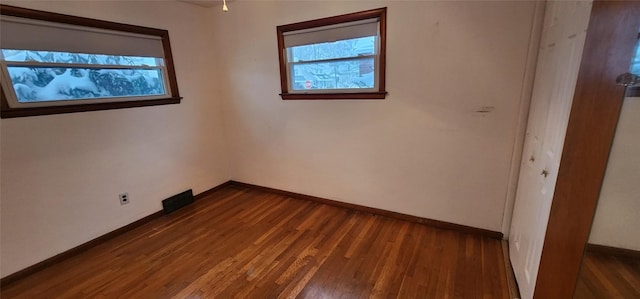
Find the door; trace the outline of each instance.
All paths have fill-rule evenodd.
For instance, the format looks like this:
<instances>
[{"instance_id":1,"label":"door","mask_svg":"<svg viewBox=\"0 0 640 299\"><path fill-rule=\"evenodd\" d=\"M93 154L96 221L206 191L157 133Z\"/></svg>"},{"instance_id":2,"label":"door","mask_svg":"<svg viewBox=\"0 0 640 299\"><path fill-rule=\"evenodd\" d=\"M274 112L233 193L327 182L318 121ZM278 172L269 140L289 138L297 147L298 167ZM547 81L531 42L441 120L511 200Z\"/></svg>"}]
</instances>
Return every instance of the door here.
<instances>
[{"instance_id":1,"label":"door","mask_svg":"<svg viewBox=\"0 0 640 299\"><path fill-rule=\"evenodd\" d=\"M592 3L583 1L556 1L547 4L540 47L525 141L524 150L509 239L510 257L518 283L523 298L532 298L536 280L549 214L559 167L563 144L585 39L585 34Z\"/></svg>"},{"instance_id":2,"label":"door","mask_svg":"<svg viewBox=\"0 0 640 299\"><path fill-rule=\"evenodd\" d=\"M622 104L624 88L616 84L616 77L628 70L640 27L640 1L595 1L592 6L583 54L563 147L562 154L546 229L534 290L534 298L571 298L574 292L584 250L589 234L607 163L612 141Z\"/></svg>"}]
</instances>

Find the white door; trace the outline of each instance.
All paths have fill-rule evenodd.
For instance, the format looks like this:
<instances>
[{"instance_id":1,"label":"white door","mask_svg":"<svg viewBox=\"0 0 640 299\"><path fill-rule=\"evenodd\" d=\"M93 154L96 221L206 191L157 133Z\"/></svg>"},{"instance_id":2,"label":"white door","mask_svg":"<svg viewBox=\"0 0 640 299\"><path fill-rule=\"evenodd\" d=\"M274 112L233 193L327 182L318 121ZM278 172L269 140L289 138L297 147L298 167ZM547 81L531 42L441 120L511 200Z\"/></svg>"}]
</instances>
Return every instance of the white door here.
<instances>
[{"instance_id":1,"label":"white door","mask_svg":"<svg viewBox=\"0 0 640 299\"><path fill-rule=\"evenodd\" d=\"M509 239L510 245L510 256L522 298L532 298L538 271L551 204L559 167L563 144L585 39L587 25L591 9L591 1L551 1L547 3L539 52L524 149Z\"/></svg>"}]
</instances>

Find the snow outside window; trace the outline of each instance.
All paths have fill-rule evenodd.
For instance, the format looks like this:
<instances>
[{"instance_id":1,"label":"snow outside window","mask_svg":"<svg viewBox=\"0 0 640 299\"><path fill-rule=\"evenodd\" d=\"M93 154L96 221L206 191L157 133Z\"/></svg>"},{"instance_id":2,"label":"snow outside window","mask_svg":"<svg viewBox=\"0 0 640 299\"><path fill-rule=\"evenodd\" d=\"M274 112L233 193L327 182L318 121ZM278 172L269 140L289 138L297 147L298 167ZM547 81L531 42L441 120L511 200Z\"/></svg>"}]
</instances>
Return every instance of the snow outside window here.
<instances>
[{"instance_id":1,"label":"snow outside window","mask_svg":"<svg viewBox=\"0 0 640 299\"><path fill-rule=\"evenodd\" d=\"M335 99L340 98L349 99L384 98L386 93L384 89L384 77L385 31L386 8L287 25L278 26L282 87L283 91L281 95L284 99Z\"/></svg>"},{"instance_id":2,"label":"snow outside window","mask_svg":"<svg viewBox=\"0 0 640 299\"><path fill-rule=\"evenodd\" d=\"M635 52L632 58L630 66L629 71L630 72L635 75L640 75L640 37L638 41L636 44ZM631 87L627 87L626 94L627 97L640 97L640 86L629 86Z\"/></svg>"},{"instance_id":3,"label":"snow outside window","mask_svg":"<svg viewBox=\"0 0 640 299\"><path fill-rule=\"evenodd\" d=\"M167 31L155 29L35 11L3 5L0 21L0 81L2 85L2 117L11 117L145 106L152 105L180 103L171 57ZM68 24L59 20L69 20Z\"/></svg>"},{"instance_id":4,"label":"snow outside window","mask_svg":"<svg viewBox=\"0 0 640 299\"><path fill-rule=\"evenodd\" d=\"M308 92L338 90L360 90L367 89L372 91L375 87L375 69L377 50L377 35L330 42L317 43L287 48L288 68L288 74L290 79L290 92Z\"/></svg>"},{"instance_id":5,"label":"snow outside window","mask_svg":"<svg viewBox=\"0 0 640 299\"><path fill-rule=\"evenodd\" d=\"M640 42L638 42L636 46L634 57L632 59L630 70L631 73L638 75L640 75Z\"/></svg>"},{"instance_id":6,"label":"snow outside window","mask_svg":"<svg viewBox=\"0 0 640 299\"><path fill-rule=\"evenodd\" d=\"M82 100L86 103L102 99L111 100L116 98L139 97L152 98L166 95L162 65L163 58L123 56L59 52L2 49L3 64L8 72L15 97L13 101L8 101L10 106L19 107L23 104L36 104L40 106L55 104L76 104Z\"/></svg>"}]
</instances>

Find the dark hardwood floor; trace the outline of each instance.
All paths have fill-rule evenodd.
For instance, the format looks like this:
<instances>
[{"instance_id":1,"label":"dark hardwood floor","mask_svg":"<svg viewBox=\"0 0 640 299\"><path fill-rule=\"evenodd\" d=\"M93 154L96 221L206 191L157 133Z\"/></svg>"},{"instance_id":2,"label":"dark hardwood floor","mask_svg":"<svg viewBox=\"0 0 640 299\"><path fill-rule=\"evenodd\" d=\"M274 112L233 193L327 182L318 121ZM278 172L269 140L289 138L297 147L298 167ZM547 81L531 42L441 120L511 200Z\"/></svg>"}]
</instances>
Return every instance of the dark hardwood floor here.
<instances>
[{"instance_id":1,"label":"dark hardwood floor","mask_svg":"<svg viewBox=\"0 0 640 299\"><path fill-rule=\"evenodd\" d=\"M509 298L501 244L499 240L430 227L419 224L238 187L231 185L173 214L162 217L7 286L0 293L2 298L232 298L460 298Z\"/></svg>"},{"instance_id":2,"label":"dark hardwood floor","mask_svg":"<svg viewBox=\"0 0 640 299\"><path fill-rule=\"evenodd\" d=\"M587 251L583 261L574 297L576 299L608 299L612 298L623 299L635 299L640 298L640 258L636 257L625 257Z\"/></svg>"}]
</instances>

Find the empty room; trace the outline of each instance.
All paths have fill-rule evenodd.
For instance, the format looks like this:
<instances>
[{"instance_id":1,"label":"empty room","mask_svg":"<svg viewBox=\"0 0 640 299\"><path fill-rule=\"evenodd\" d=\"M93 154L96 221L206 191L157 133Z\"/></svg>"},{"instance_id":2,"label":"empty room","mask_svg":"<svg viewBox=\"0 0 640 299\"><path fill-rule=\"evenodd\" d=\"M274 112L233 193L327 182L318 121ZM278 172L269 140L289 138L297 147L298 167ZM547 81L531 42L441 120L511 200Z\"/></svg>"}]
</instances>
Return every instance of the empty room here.
<instances>
[{"instance_id":1,"label":"empty room","mask_svg":"<svg viewBox=\"0 0 640 299\"><path fill-rule=\"evenodd\" d=\"M2 0L0 10L0 298L640 298L640 188L640 46L640 1L531 1L447 0L433 1L163 0L61 1Z\"/></svg>"}]
</instances>

